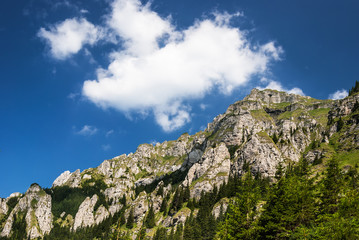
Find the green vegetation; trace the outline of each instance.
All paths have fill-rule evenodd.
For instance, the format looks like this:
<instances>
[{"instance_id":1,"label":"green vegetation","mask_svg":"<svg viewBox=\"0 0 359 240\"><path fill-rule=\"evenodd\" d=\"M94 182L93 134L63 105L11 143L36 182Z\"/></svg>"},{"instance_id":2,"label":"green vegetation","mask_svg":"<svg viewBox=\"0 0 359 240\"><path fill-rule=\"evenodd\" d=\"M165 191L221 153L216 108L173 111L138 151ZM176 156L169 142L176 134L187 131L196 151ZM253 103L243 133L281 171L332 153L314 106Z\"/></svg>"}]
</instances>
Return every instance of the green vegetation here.
<instances>
[{"instance_id":1,"label":"green vegetation","mask_svg":"<svg viewBox=\"0 0 359 240\"><path fill-rule=\"evenodd\" d=\"M269 114L267 113L262 109L258 110L251 110L250 112L252 117L257 120L260 121L268 121L272 122L273 120Z\"/></svg>"},{"instance_id":2,"label":"green vegetation","mask_svg":"<svg viewBox=\"0 0 359 240\"><path fill-rule=\"evenodd\" d=\"M328 117L328 113L330 110L330 108L320 108L316 109L309 111L309 115L312 117L323 126L325 126L327 125Z\"/></svg>"},{"instance_id":3,"label":"green vegetation","mask_svg":"<svg viewBox=\"0 0 359 240\"><path fill-rule=\"evenodd\" d=\"M92 179L84 182L82 188L73 188L66 186L57 187L49 189L45 189L46 192L51 195L52 199L52 212L55 217L59 218L62 212L65 212L70 215L75 216L81 203L85 200L86 197L92 197L95 193L99 198L95 206L95 211L101 204L108 208L108 203L106 202L105 197L101 191L107 188L107 185L100 179Z\"/></svg>"},{"instance_id":4,"label":"green vegetation","mask_svg":"<svg viewBox=\"0 0 359 240\"><path fill-rule=\"evenodd\" d=\"M297 109L293 111L287 111L283 113L278 116L278 120L281 120L293 118L296 119L305 112L303 109Z\"/></svg>"},{"instance_id":5,"label":"green vegetation","mask_svg":"<svg viewBox=\"0 0 359 240\"><path fill-rule=\"evenodd\" d=\"M262 131L261 131L256 134L259 136L262 143L274 143L272 139L267 133L268 132Z\"/></svg>"},{"instance_id":6,"label":"green vegetation","mask_svg":"<svg viewBox=\"0 0 359 240\"><path fill-rule=\"evenodd\" d=\"M359 82L357 81L356 80L355 86L350 89L349 92L349 96L351 96L359 92Z\"/></svg>"}]
</instances>

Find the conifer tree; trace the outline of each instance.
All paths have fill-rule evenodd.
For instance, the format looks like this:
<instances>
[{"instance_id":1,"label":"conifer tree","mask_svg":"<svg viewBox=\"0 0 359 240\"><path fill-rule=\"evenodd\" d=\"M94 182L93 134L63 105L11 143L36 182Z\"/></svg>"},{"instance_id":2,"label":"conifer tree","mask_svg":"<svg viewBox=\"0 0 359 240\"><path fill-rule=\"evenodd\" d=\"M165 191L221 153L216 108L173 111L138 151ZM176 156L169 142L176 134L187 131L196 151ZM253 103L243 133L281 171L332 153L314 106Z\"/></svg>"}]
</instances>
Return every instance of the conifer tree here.
<instances>
[{"instance_id":1,"label":"conifer tree","mask_svg":"<svg viewBox=\"0 0 359 240\"><path fill-rule=\"evenodd\" d=\"M164 198L161 204L160 211L161 212L166 212L167 208L167 200L168 199Z\"/></svg>"},{"instance_id":2,"label":"conifer tree","mask_svg":"<svg viewBox=\"0 0 359 240\"><path fill-rule=\"evenodd\" d=\"M146 236L146 229L142 224L142 226L136 238L136 240L144 240Z\"/></svg>"},{"instance_id":3,"label":"conifer tree","mask_svg":"<svg viewBox=\"0 0 359 240\"><path fill-rule=\"evenodd\" d=\"M359 103L356 99L356 101L353 107L352 112L356 112L355 111L359 110Z\"/></svg>"},{"instance_id":4,"label":"conifer tree","mask_svg":"<svg viewBox=\"0 0 359 240\"><path fill-rule=\"evenodd\" d=\"M161 185L158 190L156 194L158 196L163 196L164 190L164 189L163 185Z\"/></svg>"},{"instance_id":5,"label":"conifer tree","mask_svg":"<svg viewBox=\"0 0 359 240\"><path fill-rule=\"evenodd\" d=\"M358 92L359 92L359 82L357 81L356 80L355 86L350 89L349 92L349 96L353 95Z\"/></svg>"},{"instance_id":6,"label":"conifer tree","mask_svg":"<svg viewBox=\"0 0 359 240\"><path fill-rule=\"evenodd\" d=\"M155 227L156 223L155 225L155 216L153 208L153 205L151 205L147 215L144 223L147 228L151 228Z\"/></svg>"},{"instance_id":7,"label":"conifer tree","mask_svg":"<svg viewBox=\"0 0 359 240\"><path fill-rule=\"evenodd\" d=\"M335 159L331 159L328 164L328 168L327 169L325 178L323 180L323 188L321 192L322 193L321 198L321 209L323 213L334 213L337 209L337 204L339 200L339 196L341 180L341 177L339 168L338 163Z\"/></svg>"},{"instance_id":8,"label":"conifer tree","mask_svg":"<svg viewBox=\"0 0 359 240\"><path fill-rule=\"evenodd\" d=\"M131 208L129 214L128 219L127 217L126 227L130 229L132 229L134 225L134 215L133 208Z\"/></svg>"},{"instance_id":9,"label":"conifer tree","mask_svg":"<svg viewBox=\"0 0 359 240\"><path fill-rule=\"evenodd\" d=\"M123 196L121 199L120 203L125 207L126 205L126 196L124 193Z\"/></svg>"},{"instance_id":10,"label":"conifer tree","mask_svg":"<svg viewBox=\"0 0 359 240\"><path fill-rule=\"evenodd\" d=\"M120 224L121 226L125 224L126 223L126 219L124 213L122 213L120 219Z\"/></svg>"},{"instance_id":11,"label":"conifer tree","mask_svg":"<svg viewBox=\"0 0 359 240\"><path fill-rule=\"evenodd\" d=\"M177 227L176 231L174 235L174 238L172 239L177 240L181 240L183 239L182 235L183 237L183 227L182 223L181 223L177 225Z\"/></svg>"},{"instance_id":12,"label":"conifer tree","mask_svg":"<svg viewBox=\"0 0 359 240\"><path fill-rule=\"evenodd\" d=\"M344 122L341 117L340 117L337 123L337 132L338 132L343 128L344 124Z\"/></svg>"}]
</instances>

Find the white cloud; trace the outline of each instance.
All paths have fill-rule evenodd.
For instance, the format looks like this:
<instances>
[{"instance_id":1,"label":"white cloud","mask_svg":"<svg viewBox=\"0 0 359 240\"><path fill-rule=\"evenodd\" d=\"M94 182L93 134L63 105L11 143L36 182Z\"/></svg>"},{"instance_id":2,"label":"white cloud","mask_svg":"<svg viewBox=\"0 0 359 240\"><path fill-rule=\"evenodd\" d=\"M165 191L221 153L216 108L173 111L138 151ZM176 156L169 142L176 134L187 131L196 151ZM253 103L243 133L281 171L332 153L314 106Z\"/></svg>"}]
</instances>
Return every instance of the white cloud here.
<instances>
[{"instance_id":1,"label":"white cloud","mask_svg":"<svg viewBox=\"0 0 359 240\"><path fill-rule=\"evenodd\" d=\"M261 90L265 89L269 89L281 91L285 91L286 92L295 94L305 96L305 95L301 88L295 87L291 89L287 89L282 86L280 82L267 79L268 78L263 78L262 77L261 82L266 83L268 82L268 85L265 87L258 87L256 88Z\"/></svg>"},{"instance_id":2,"label":"white cloud","mask_svg":"<svg viewBox=\"0 0 359 240\"><path fill-rule=\"evenodd\" d=\"M100 147L105 151L107 151L111 149L111 146L109 144L105 144Z\"/></svg>"},{"instance_id":3,"label":"white cloud","mask_svg":"<svg viewBox=\"0 0 359 240\"><path fill-rule=\"evenodd\" d=\"M143 6L139 0L115 0L112 4L112 12L107 21L109 27L113 29L117 35L125 41L126 52L136 55L140 55L149 54L158 49L158 39L166 34L173 34L173 29L168 19L162 19L157 13L150 10L150 4L144 5Z\"/></svg>"},{"instance_id":4,"label":"white cloud","mask_svg":"<svg viewBox=\"0 0 359 240\"><path fill-rule=\"evenodd\" d=\"M75 99L80 96L80 94L78 93L71 93L66 97L72 100L76 100Z\"/></svg>"},{"instance_id":5,"label":"white cloud","mask_svg":"<svg viewBox=\"0 0 359 240\"><path fill-rule=\"evenodd\" d=\"M253 75L266 73L269 64L275 60L279 60L282 49L271 42L261 45L252 45L247 37L246 32L230 25L230 18L240 15L221 14L215 13L213 19L197 20L194 25L181 31L176 29L171 22L170 18L163 18L151 10L149 4L143 6L139 0L115 0L112 5L112 12L107 18L107 23L112 31L124 41L124 49L111 53L110 58L111 62L106 69L97 69L97 79L85 81L83 87L83 95L102 108L114 108L125 113L132 112L152 112L158 124L166 131L171 131L179 128L190 121L190 114L191 108L185 103L189 100L202 98L212 90L217 89L224 94L229 94L236 88L247 83Z\"/></svg>"},{"instance_id":6,"label":"white cloud","mask_svg":"<svg viewBox=\"0 0 359 240\"><path fill-rule=\"evenodd\" d=\"M88 125L84 125L82 129L80 131L76 132L77 134L85 136L90 136L96 134L98 130L96 127Z\"/></svg>"},{"instance_id":7,"label":"white cloud","mask_svg":"<svg viewBox=\"0 0 359 240\"><path fill-rule=\"evenodd\" d=\"M208 105L202 103L198 106L200 106L201 110L203 110L203 111L207 109Z\"/></svg>"},{"instance_id":8,"label":"white cloud","mask_svg":"<svg viewBox=\"0 0 359 240\"><path fill-rule=\"evenodd\" d=\"M108 131L107 131L105 135L107 137L108 137L114 133L114 130L112 129Z\"/></svg>"},{"instance_id":9,"label":"white cloud","mask_svg":"<svg viewBox=\"0 0 359 240\"><path fill-rule=\"evenodd\" d=\"M343 89L339 90L337 90L337 91L331 94L330 94L328 98L331 99L335 100L342 99L348 96L348 91L347 91Z\"/></svg>"},{"instance_id":10,"label":"white cloud","mask_svg":"<svg viewBox=\"0 0 359 240\"><path fill-rule=\"evenodd\" d=\"M50 52L52 56L57 59L63 60L80 51L82 47L86 44L92 45L96 43L102 36L101 30L83 18L78 19L73 17L72 19L68 19L62 22L50 27L50 30L48 30L41 28L38 33L38 37L45 39L47 43L50 47Z\"/></svg>"}]
</instances>

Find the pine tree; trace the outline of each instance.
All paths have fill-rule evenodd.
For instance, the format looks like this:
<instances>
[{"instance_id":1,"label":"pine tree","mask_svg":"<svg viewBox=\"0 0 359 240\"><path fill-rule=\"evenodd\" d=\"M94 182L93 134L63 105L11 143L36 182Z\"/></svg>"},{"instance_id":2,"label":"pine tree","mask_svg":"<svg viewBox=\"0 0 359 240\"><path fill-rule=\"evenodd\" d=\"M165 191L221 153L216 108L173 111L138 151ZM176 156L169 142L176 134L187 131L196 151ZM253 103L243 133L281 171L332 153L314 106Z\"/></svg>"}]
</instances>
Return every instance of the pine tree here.
<instances>
[{"instance_id":1,"label":"pine tree","mask_svg":"<svg viewBox=\"0 0 359 240\"><path fill-rule=\"evenodd\" d=\"M190 197L190 190L188 185L187 188L186 186L183 194L183 202L188 202Z\"/></svg>"},{"instance_id":2,"label":"pine tree","mask_svg":"<svg viewBox=\"0 0 359 240\"><path fill-rule=\"evenodd\" d=\"M161 212L166 212L167 208L167 200L168 199L164 198L161 204L160 211Z\"/></svg>"},{"instance_id":3,"label":"pine tree","mask_svg":"<svg viewBox=\"0 0 359 240\"><path fill-rule=\"evenodd\" d=\"M133 208L131 208L129 214L128 218L127 219L126 227L130 229L132 229L134 225L134 215Z\"/></svg>"},{"instance_id":4,"label":"pine tree","mask_svg":"<svg viewBox=\"0 0 359 240\"><path fill-rule=\"evenodd\" d=\"M156 194L158 196L163 196L164 190L164 189L163 185L161 185L158 190Z\"/></svg>"},{"instance_id":5,"label":"pine tree","mask_svg":"<svg viewBox=\"0 0 359 240\"><path fill-rule=\"evenodd\" d=\"M340 117L337 123L337 132L338 132L343 128L344 124L344 122L341 117Z\"/></svg>"},{"instance_id":6,"label":"pine tree","mask_svg":"<svg viewBox=\"0 0 359 240\"><path fill-rule=\"evenodd\" d=\"M153 240L166 240L167 238L167 233L165 228L161 227L159 228L158 228L153 238Z\"/></svg>"},{"instance_id":7,"label":"pine tree","mask_svg":"<svg viewBox=\"0 0 359 240\"><path fill-rule=\"evenodd\" d=\"M138 234L136 238L136 240L144 240L146 236L146 228L142 225L141 229Z\"/></svg>"},{"instance_id":8,"label":"pine tree","mask_svg":"<svg viewBox=\"0 0 359 240\"><path fill-rule=\"evenodd\" d=\"M221 239L256 239L255 233L253 230L256 212L256 206L260 196L260 190L253 178L250 172L246 172L243 182L239 186L238 193L235 198L230 204L228 208L227 216L224 222L220 225L220 230L217 236Z\"/></svg>"},{"instance_id":9,"label":"pine tree","mask_svg":"<svg viewBox=\"0 0 359 240\"><path fill-rule=\"evenodd\" d=\"M274 135L273 134L272 138L273 141L276 145L278 141L278 138L275 132Z\"/></svg>"},{"instance_id":10,"label":"pine tree","mask_svg":"<svg viewBox=\"0 0 359 240\"><path fill-rule=\"evenodd\" d=\"M147 228L152 228L156 226L155 221L155 216L153 208L153 205L151 205L147 215L144 223Z\"/></svg>"},{"instance_id":11,"label":"pine tree","mask_svg":"<svg viewBox=\"0 0 359 240\"><path fill-rule=\"evenodd\" d=\"M359 103L356 99L356 101L353 107L352 112L356 112L355 111L359 110Z\"/></svg>"},{"instance_id":12,"label":"pine tree","mask_svg":"<svg viewBox=\"0 0 359 240\"><path fill-rule=\"evenodd\" d=\"M183 238L182 239L183 233L183 227L182 223L181 223L177 225L177 227L176 231L174 235L174 238L172 239L177 240L182 240Z\"/></svg>"},{"instance_id":13,"label":"pine tree","mask_svg":"<svg viewBox=\"0 0 359 240\"><path fill-rule=\"evenodd\" d=\"M122 213L120 219L120 226L124 225L126 223L126 219L124 213Z\"/></svg>"},{"instance_id":14,"label":"pine tree","mask_svg":"<svg viewBox=\"0 0 359 240\"><path fill-rule=\"evenodd\" d=\"M126 196L124 193L123 196L120 201L120 202L125 208L126 204Z\"/></svg>"},{"instance_id":15,"label":"pine tree","mask_svg":"<svg viewBox=\"0 0 359 240\"><path fill-rule=\"evenodd\" d=\"M337 210L339 198L341 179L340 169L339 168L338 163L335 159L331 159L328 164L328 168L327 169L325 178L323 180L323 187L321 193L321 207L322 213L333 213Z\"/></svg>"},{"instance_id":16,"label":"pine tree","mask_svg":"<svg viewBox=\"0 0 359 240\"><path fill-rule=\"evenodd\" d=\"M355 86L350 89L349 92L349 96L353 95L358 92L359 92L359 82L357 81L356 80Z\"/></svg>"}]
</instances>

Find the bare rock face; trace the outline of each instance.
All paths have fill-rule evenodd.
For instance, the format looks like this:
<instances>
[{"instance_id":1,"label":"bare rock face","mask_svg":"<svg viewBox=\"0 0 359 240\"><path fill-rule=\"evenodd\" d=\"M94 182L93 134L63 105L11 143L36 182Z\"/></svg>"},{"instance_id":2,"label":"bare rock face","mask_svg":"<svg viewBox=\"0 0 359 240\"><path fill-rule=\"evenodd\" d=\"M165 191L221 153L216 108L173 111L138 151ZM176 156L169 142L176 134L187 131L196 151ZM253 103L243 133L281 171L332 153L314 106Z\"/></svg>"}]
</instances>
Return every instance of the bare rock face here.
<instances>
[{"instance_id":1,"label":"bare rock face","mask_svg":"<svg viewBox=\"0 0 359 240\"><path fill-rule=\"evenodd\" d=\"M276 169L277 164L283 160L281 154L279 150L272 140L265 132L261 132L261 133L253 135L251 139L247 143L240 151L238 155L239 155L237 162L238 166L237 168L241 175L243 167L242 169L244 163L249 163L254 168L251 170L255 171L259 170L264 176L274 176Z\"/></svg>"},{"instance_id":2,"label":"bare rock face","mask_svg":"<svg viewBox=\"0 0 359 240\"><path fill-rule=\"evenodd\" d=\"M105 219L109 217L109 213L106 208L102 205L98 208L98 209L95 214L95 223L98 224L105 220Z\"/></svg>"},{"instance_id":3,"label":"bare rock face","mask_svg":"<svg viewBox=\"0 0 359 240\"><path fill-rule=\"evenodd\" d=\"M249 95L242 100L257 101L259 100L265 103L276 103L289 102L294 103L299 101L303 98L303 96L298 95L294 94L287 94L289 93L273 90L268 89L262 90L262 91L255 88L251 91L250 95ZM305 98L310 98L308 97L304 97Z\"/></svg>"},{"instance_id":4,"label":"bare rock face","mask_svg":"<svg viewBox=\"0 0 359 240\"><path fill-rule=\"evenodd\" d=\"M149 203L148 205L147 196L144 194L142 192L134 203L133 206L134 213L134 217L135 221L138 221L144 217L149 208Z\"/></svg>"},{"instance_id":5,"label":"bare rock face","mask_svg":"<svg viewBox=\"0 0 359 240\"><path fill-rule=\"evenodd\" d=\"M123 207L120 201L125 194L128 208L125 213L126 219L132 207L137 228L132 230L131 236L135 237L151 204L156 214L156 220L166 227L184 223L191 211L184 207L172 216L162 216L159 212L163 199L167 194L174 194L173 186L190 187L190 197L199 198L202 192L208 192L219 186L233 175L243 175L245 165L254 173L259 172L264 176L273 177L279 162L284 163L288 160L297 161L303 156L310 162L326 154L325 150L307 149L313 141L323 143L328 142L331 136L337 133L338 118L342 116L350 127L339 142L355 148L359 149L359 117L345 118L352 112L355 102L359 100L359 95L336 101L330 100L318 100L308 97L272 90L263 90L253 89L247 97L229 106L225 113L218 115L206 129L193 135L183 134L176 140L160 143L139 145L136 152L106 160L98 167L76 172L65 171L54 181L52 187L67 186L74 188L82 188L86 182L92 187L97 180L105 183L102 191L109 206L107 210L102 204L95 212L95 206L98 200L98 195L88 196L81 204L75 217L64 213L59 220L61 224L65 223L74 230L99 224L111 215L113 215ZM9 198L0 200L0 216L8 216L1 228L1 236L11 237L13 221L20 213L26 218L26 230L30 239L41 238L51 231L53 219L51 212L51 196L46 194L38 185L32 185L24 195L15 195L19 200L16 206L10 211L8 205ZM217 218L221 211L226 211L229 199L223 199L212 209L212 214ZM163 194L156 195L161 185L163 189ZM151 193L143 191L144 187L150 187Z\"/></svg>"},{"instance_id":6,"label":"bare rock face","mask_svg":"<svg viewBox=\"0 0 359 240\"><path fill-rule=\"evenodd\" d=\"M224 214L227 210L229 203L229 199L225 198L222 199L213 207L212 214L216 219L221 215L219 214Z\"/></svg>"},{"instance_id":7,"label":"bare rock face","mask_svg":"<svg viewBox=\"0 0 359 240\"><path fill-rule=\"evenodd\" d=\"M23 197L19 201L15 207L10 214L0 235L8 237L11 236L11 229L14 217L21 213L25 214L27 236L31 239L42 237L50 232L53 226L53 217L51 211L51 196L47 194L42 190L40 186L36 184L32 184Z\"/></svg>"},{"instance_id":8,"label":"bare rock face","mask_svg":"<svg viewBox=\"0 0 359 240\"><path fill-rule=\"evenodd\" d=\"M69 186L73 188L79 187L81 180L80 171L79 169L72 173L69 172L71 171L67 171L63 172L58 178L57 177L53 183L52 187L62 186L65 185Z\"/></svg>"},{"instance_id":9,"label":"bare rock face","mask_svg":"<svg viewBox=\"0 0 359 240\"><path fill-rule=\"evenodd\" d=\"M94 212L94 207L98 199L98 195L93 195L92 198L87 197L81 204L77 213L76 214L74 222L73 230L75 231L79 228L86 227L94 225L95 221Z\"/></svg>"},{"instance_id":10,"label":"bare rock face","mask_svg":"<svg viewBox=\"0 0 359 240\"><path fill-rule=\"evenodd\" d=\"M63 185L67 182L71 175L70 171L66 171L64 172L60 175L60 176L56 178L52 185L52 187L62 186Z\"/></svg>"},{"instance_id":11,"label":"bare rock face","mask_svg":"<svg viewBox=\"0 0 359 240\"><path fill-rule=\"evenodd\" d=\"M0 215L6 215L8 211L7 200L5 199L0 198Z\"/></svg>"}]
</instances>

